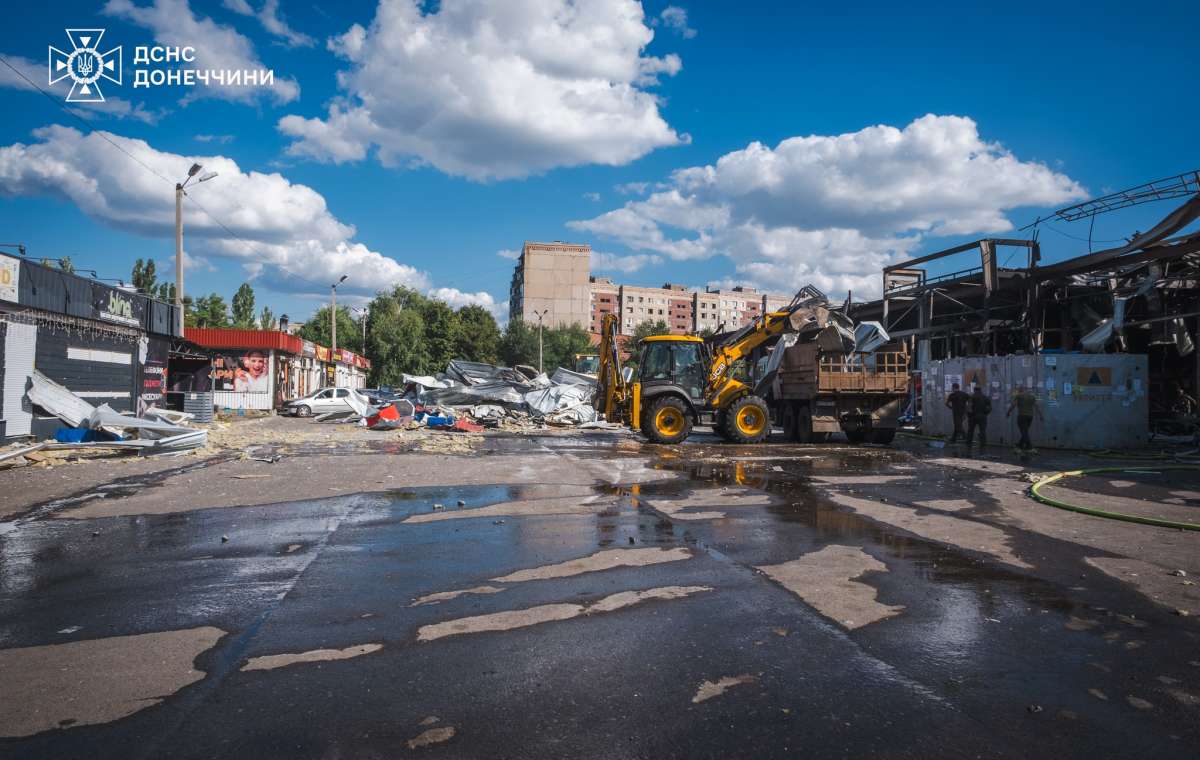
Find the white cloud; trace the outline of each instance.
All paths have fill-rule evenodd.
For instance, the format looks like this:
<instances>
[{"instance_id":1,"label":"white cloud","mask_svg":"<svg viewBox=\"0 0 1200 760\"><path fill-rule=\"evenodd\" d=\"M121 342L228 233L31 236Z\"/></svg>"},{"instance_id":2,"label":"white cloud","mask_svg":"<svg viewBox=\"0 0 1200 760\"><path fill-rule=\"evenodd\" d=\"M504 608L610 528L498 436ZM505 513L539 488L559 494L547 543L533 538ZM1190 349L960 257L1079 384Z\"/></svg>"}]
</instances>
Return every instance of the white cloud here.
<instances>
[{"instance_id":1,"label":"white cloud","mask_svg":"<svg viewBox=\"0 0 1200 760\"><path fill-rule=\"evenodd\" d=\"M520 259L521 251L509 249L503 249L498 251L496 255L502 258L513 260Z\"/></svg>"},{"instance_id":2,"label":"white cloud","mask_svg":"<svg viewBox=\"0 0 1200 760\"><path fill-rule=\"evenodd\" d=\"M21 74L16 73L7 66L0 64L0 87L32 92L36 92L38 87L63 97L64 101L71 84L65 79L53 84L48 84L46 62L38 62L19 56L4 54L1 56ZM129 101L109 94L103 102L72 104L71 109L82 118L89 119L99 115L120 119L131 119L149 124L156 124L165 113L161 111L148 111L143 103L134 104Z\"/></svg>"},{"instance_id":3,"label":"white cloud","mask_svg":"<svg viewBox=\"0 0 1200 760\"><path fill-rule=\"evenodd\" d=\"M188 189L193 203L185 204L185 240L189 256L230 259L241 263L248 275L278 290L327 295L327 284L344 274L350 274L338 293L367 295L398 284L423 289L430 287L428 275L354 241L355 228L333 217L323 196L307 186L293 183L281 175L242 170L233 160L220 156L177 155L156 150L143 141L97 131L86 135L72 128L55 125L35 130L36 142L0 147L0 196L51 196L74 203L84 214L110 227L149 237L172 239L174 232L174 193L171 184L129 159L105 140L110 140L166 178L183 178L193 161L218 174L216 179ZM200 204L234 232L232 236L199 209Z\"/></svg>"},{"instance_id":4,"label":"white cloud","mask_svg":"<svg viewBox=\"0 0 1200 760\"><path fill-rule=\"evenodd\" d=\"M196 134L193 139L199 142L206 143L227 144L235 140L235 136L231 134L221 134L217 135L207 134Z\"/></svg>"},{"instance_id":5,"label":"white cloud","mask_svg":"<svg viewBox=\"0 0 1200 760\"><path fill-rule=\"evenodd\" d=\"M193 13L186 0L155 0L149 5L138 5L131 0L108 0L103 12L150 30L157 44L174 47L195 47L195 62L186 65L203 70L262 71L272 69L259 59L250 40L229 26L217 24L209 18L200 18ZM202 98L215 98L251 104L268 93L278 105L298 99L301 90L295 79L276 71L273 87L215 85L187 87L184 101Z\"/></svg>"},{"instance_id":6,"label":"white cloud","mask_svg":"<svg viewBox=\"0 0 1200 760\"><path fill-rule=\"evenodd\" d=\"M443 0L435 13L425 13L415 0L381 0L370 29L357 25L329 41L329 47L352 64L337 76L346 96L334 100L325 119L289 115L279 121L279 130L295 139L288 152L334 163L362 160L373 146L385 166L429 164L444 172L479 180L521 177L559 167L590 164L623 165L659 147L685 142L660 116L658 97L642 89L660 74L676 74L682 65L677 56L654 57L643 54L653 36L637 0L508 0L503 3Z\"/></svg>"},{"instance_id":7,"label":"white cloud","mask_svg":"<svg viewBox=\"0 0 1200 760\"><path fill-rule=\"evenodd\" d=\"M647 182L630 182L621 184L614 185L614 190L620 194L625 195L644 195L650 189L651 183Z\"/></svg>"},{"instance_id":8,"label":"white cloud","mask_svg":"<svg viewBox=\"0 0 1200 760\"><path fill-rule=\"evenodd\" d=\"M1023 206L1052 206L1087 196L1080 184L1040 163L1022 161L998 143L983 141L973 120L964 117L927 115L902 128L877 126L842 135L787 138L773 149L756 142L719 158L714 164L674 171L666 188L591 219L570 222L568 226L613 238L631 249L681 260L725 255L734 261L735 270L760 286L777 289L785 282L790 289L810 282L838 294L849 288L868 296L880 293L880 267L906 256L929 236L1003 233L1013 227L1004 212Z\"/></svg>"},{"instance_id":9,"label":"white cloud","mask_svg":"<svg viewBox=\"0 0 1200 760\"><path fill-rule=\"evenodd\" d=\"M594 202L598 202L602 199L598 192L586 192L581 195L585 199Z\"/></svg>"},{"instance_id":10,"label":"white cloud","mask_svg":"<svg viewBox=\"0 0 1200 760\"><path fill-rule=\"evenodd\" d=\"M661 264L663 260L660 256L649 254L639 254L623 256L599 251L593 251L591 257L591 267L593 271L615 271L627 274L638 271L646 267Z\"/></svg>"},{"instance_id":11,"label":"white cloud","mask_svg":"<svg viewBox=\"0 0 1200 760\"><path fill-rule=\"evenodd\" d=\"M483 291L475 292L466 292L450 287L439 287L428 290L426 295L445 302L453 308L457 309L468 305L478 305L484 307L498 320L506 320L508 312L508 301L498 302L488 293Z\"/></svg>"},{"instance_id":12,"label":"white cloud","mask_svg":"<svg viewBox=\"0 0 1200 760\"><path fill-rule=\"evenodd\" d=\"M279 0L264 0L258 12L245 0L223 0L224 7L240 15L257 18L267 32L282 39L289 47L312 47L316 41L310 36L299 32L291 28L282 18L279 14Z\"/></svg>"},{"instance_id":13,"label":"white cloud","mask_svg":"<svg viewBox=\"0 0 1200 760\"><path fill-rule=\"evenodd\" d=\"M688 22L687 12L684 8L677 6L667 6L660 14L658 19L664 27L670 29L687 40L695 37L697 33L695 29L689 27Z\"/></svg>"}]
</instances>

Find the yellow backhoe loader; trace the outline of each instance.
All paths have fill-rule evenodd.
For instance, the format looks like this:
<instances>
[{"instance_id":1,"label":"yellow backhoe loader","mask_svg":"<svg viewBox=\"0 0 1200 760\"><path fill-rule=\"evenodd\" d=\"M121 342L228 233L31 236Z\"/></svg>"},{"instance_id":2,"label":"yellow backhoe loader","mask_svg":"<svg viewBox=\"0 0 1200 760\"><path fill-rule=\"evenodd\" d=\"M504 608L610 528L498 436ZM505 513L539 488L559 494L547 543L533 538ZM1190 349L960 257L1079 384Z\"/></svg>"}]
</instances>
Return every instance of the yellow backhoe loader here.
<instances>
[{"instance_id":1,"label":"yellow backhoe loader","mask_svg":"<svg viewBox=\"0 0 1200 760\"><path fill-rule=\"evenodd\" d=\"M660 335L643 338L637 346L639 358L636 378L621 368L617 343L618 316L607 314L602 322L598 379L599 385L594 404L607 420L627 424L656 443L678 444L687 438L695 424L710 424L724 439L739 443L759 443L770 434L771 422L767 401L753 394L751 386L734 371L757 347L801 326L792 324L795 317L818 301L824 305L824 296L813 289L803 289L786 309L761 315L748 325L711 343L693 335Z\"/></svg>"}]
</instances>

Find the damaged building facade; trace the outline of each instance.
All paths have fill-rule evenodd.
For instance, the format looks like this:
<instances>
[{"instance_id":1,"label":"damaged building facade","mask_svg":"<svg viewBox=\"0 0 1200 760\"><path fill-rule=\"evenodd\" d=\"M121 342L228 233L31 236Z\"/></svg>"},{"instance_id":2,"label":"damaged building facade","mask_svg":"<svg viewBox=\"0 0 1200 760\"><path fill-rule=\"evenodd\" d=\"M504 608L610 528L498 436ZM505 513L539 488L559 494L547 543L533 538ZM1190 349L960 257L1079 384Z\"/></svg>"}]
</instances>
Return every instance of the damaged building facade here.
<instances>
[{"instance_id":1,"label":"damaged building facade","mask_svg":"<svg viewBox=\"0 0 1200 760\"><path fill-rule=\"evenodd\" d=\"M35 370L93 404L108 404L112 409L136 413L162 401L172 340L180 337L173 332L176 311L170 304L20 257L0 253L0 374L0 438L50 437L61 424L58 418L30 402L25 393Z\"/></svg>"},{"instance_id":2,"label":"damaged building facade","mask_svg":"<svg viewBox=\"0 0 1200 760\"><path fill-rule=\"evenodd\" d=\"M366 358L345 349L333 350L282 331L229 328L186 328L187 339L202 347L211 358L211 367L208 371L213 402L218 409L267 411L280 408L286 400L302 396L325 387L363 389L371 364Z\"/></svg>"},{"instance_id":3,"label":"damaged building facade","mask_svg":"<svg viewBox=\"0 0 1200 760\"><path fill-rule=\"evenodd\" d=\"M1034 445L1090 448L1143 445L1152 434L1196 434L1200 360L1194 344L1200 313L1200 232L1183 232L1200 217L1200 173L1193 172L1122 191L1055 212L1054 221L1074 221L1156 200L1185 199L1148 232L1135 233L1122 245L1043 265L1036 227L1030 239L983 239L893 265L883 269L883 298L851 307L855 319L880 321L892 337L907 341L918 375L923 426L927 433L950 433L950 415L943 414L944 400L955 381L969 392L978 384L993 399L996 440L1009 444L1015 439L1015 427L1002 417L1010 397L1020 385L1033 390L1044 412L1073 421L1067 427L1034 426Z\"/></svg>"}]
</instances>

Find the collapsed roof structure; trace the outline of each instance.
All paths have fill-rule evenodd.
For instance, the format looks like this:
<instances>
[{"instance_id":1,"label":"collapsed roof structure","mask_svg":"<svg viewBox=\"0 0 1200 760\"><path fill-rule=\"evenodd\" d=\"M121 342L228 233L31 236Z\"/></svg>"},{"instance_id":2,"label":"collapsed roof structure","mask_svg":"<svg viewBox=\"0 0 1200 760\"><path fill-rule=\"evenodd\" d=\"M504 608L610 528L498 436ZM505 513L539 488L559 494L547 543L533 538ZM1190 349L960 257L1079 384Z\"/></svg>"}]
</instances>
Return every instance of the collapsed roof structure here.
<instances>
[{"instance_id":1,"label":"collapsed roof structure","mask_svg":"<svg viewBox=\"0 0 1200 760\"><path fill-rule=\"evenodd\" d=\"M851 307L855 321L878 320L893 339L908 340L917 370L936 359L964 356L1048 352L1116 352L1148 354L1150 361L1152 406L1185 392L1195 399L1200 388L1200 359L1194 344L1200 310L1200 230L1179 234L1200 218L1200 174L1199 170L1155 181L1058 210L1050 217L1032 222L1030 239L982 239L892 265L883 269L883 298ZM1131 235L1125 244L1051 264L1042 264L1037 226L1049 219L1075 221L1149 202L1182 198L1186 200L1148 231ZM1024 265L1010 268L1003 263L1019 256ZM975 259L966 266L953 265L968 255ZM925 267L936 262L937 275Z\"/></svg>"}]
</instances>

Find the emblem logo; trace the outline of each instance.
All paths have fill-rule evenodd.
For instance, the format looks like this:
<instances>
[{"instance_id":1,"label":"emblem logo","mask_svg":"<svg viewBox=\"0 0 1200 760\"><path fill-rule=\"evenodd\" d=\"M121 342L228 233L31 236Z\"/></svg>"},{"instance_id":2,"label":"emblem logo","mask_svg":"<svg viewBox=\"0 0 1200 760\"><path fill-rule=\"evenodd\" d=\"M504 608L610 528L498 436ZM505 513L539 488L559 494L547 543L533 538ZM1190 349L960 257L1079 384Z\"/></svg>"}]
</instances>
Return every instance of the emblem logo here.
<instances>
[{"instance_id":1,"label":"emblem logo","mask_svg":"<svg viewBox=\"0 0 1200 760\"><path fill-rule=\"evenodd\" d=\"M65 29L73 50L68 52L49 45L48 62L48 78L51 85L69 76L73 83L66 102L92 103L104 102L99 80L106 79L120 86L122 77L122 49L119 45L103 53L99 52L100 42L104 34L105 29Z\"/></svg>"}]
</instances>

